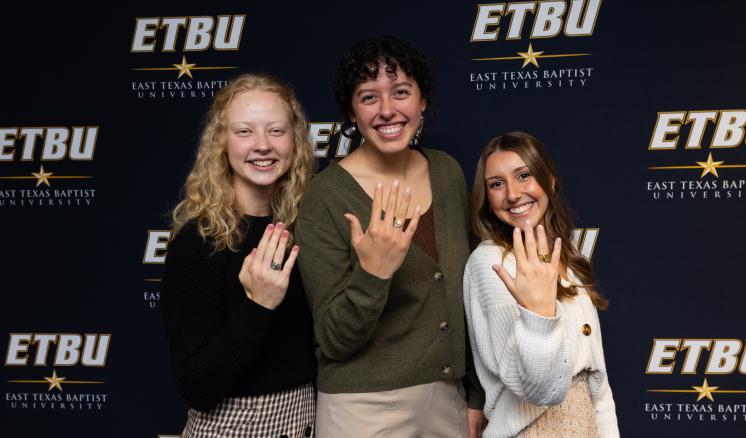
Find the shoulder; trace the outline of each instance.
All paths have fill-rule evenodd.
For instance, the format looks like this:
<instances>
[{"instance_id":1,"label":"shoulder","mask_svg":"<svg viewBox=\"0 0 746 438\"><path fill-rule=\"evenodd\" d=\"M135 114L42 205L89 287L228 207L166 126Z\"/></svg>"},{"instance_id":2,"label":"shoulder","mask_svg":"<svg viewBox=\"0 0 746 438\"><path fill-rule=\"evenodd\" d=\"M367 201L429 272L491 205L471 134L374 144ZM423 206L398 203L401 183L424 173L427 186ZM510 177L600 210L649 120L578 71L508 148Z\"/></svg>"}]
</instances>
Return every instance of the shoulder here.
<instances>
[{"instance_id":1,"label":"shoulder","mask_svg":"<svg viewBox=\"0 0 746 438\"><path fill-rule=\"evenodd\" d=\"M503 257L504 249L491 240L483 240L471 254L467 262L467 271L474 271L479 270L486 266L491 270L492 265L503 262ZM508 254L507 258L511 257L511 254Z\"/></svg>"},{"instance_id":2,"label":"shoulder","mask_svg":"<svg viewBox=\"0 0 746 438\"><path fill-rule=\"evenodd\" d=\"M463 175L463 172L458 161L446 152L438 149L423 148L423 152L428 159L430 163L438 168L442 168L446 172L459 174Z\"/></svg>"},{"instance_id":3,"label":"shoulder","mask_svg":"<svg viewBox=\"0 0 746 438\"><path fill-rule=\"evenodd\" d=\"M168 246L168 254L166 258L167 261L185 255L193 256L198 254L203 256L209 252L210 246L209 242L200 235L196 220L192 219L181 227L179 230L171 239Z\"/></svg>"},{"instance_id":4,"label":"shoulder","mask_svg":"<svg viewBox=\"0 0 746 438\"><path fill-rule=\"evenodd\" d=\"M330 163L325 169L312 177L301 199L300 205L301 211L307 211L309 207L326 203L324 202L332 193L336 196L343 196L348 190L339 190L349 184L345 177L345 172L337 163Z\"/></svg>"}]
</instances>

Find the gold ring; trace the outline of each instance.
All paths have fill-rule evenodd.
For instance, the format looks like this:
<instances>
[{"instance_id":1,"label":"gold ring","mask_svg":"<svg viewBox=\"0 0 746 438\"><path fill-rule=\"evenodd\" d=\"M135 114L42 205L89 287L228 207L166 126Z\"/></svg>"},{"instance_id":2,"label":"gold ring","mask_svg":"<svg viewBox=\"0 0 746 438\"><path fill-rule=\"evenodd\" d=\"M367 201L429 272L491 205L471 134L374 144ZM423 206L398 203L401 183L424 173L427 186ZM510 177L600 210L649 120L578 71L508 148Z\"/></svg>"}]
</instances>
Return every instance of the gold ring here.
<instances>
[{"instance_id":1,"label":"gold ring","mask_svg":"<svg viewBox=\"0 0 746 438\"><path fill-rule=\"evenodd\" d=\"M551 256L548 254L539 254L538 257L541 262L550 263L551 261Z\"/></svg>"},{"instance_id":2,"label":"gold ring","mask_svg":"<svg viewBox=\"0 0 746 438\"><path fill-rule=\"evenodd\" d=\"M403 224L402 220L398 218L395 218L393 224L395 228L401 228Z\"/></svg>"}]
</instances>

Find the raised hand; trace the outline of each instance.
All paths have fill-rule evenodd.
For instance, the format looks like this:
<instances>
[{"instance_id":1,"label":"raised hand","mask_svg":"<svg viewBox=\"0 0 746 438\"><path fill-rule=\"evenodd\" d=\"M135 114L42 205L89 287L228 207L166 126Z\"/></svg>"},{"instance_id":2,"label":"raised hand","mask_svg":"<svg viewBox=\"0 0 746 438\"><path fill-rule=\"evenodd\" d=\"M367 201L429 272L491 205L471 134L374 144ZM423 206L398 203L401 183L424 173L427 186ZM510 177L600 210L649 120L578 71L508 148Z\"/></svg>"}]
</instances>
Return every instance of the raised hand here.
<instances>
[{"instance_id":1,"label":"raised hand","mask_svg":"<svg viewBox=\"0 0 746 438\"><path fill-rule=\"evenodd\" d=\"M534 234L534 229L527 220L523 232L525 239L525 248L520 228L516 227L513 233L513 239L516 264L516 278L512 277L503 266L497 264L492 267L519 304L532 312L548 317L555 316L561 244L561 238L556 238L550 259L545 228L541 225L536 227L537 238Z\"/></svg>"},{"instance_id":2,"label":"raised hand","mask_svg":"<svg viewBox=\"0 0 746 438\"><path fill-rule=\"evenodd\" d=\"M367 229L364 233L357 217L349 213L344 216L350 224L352 245L361 266L368 273L383 279L390 279L403 262L417 227L420 215L420 206L415 207L413 216L405 230L403 225L408 211L412 196L410 188L406 189L401 200L399 198L399 184L396 180L392 185L384 210L383 205L383 190L381 182L377 184L374 193L369 224ZM386 211L381 219L382 210Z\"/></svg>"},{"instance_id":3,"label":"raised hand","mask_svg":"<svg viewBox=\"0 0 746 438\"><path fill-rule=\"evenodd\" d=\"M296 244L290 252L283 266L283 262L288 242L288 232L281 221L275 225L269 224L266 229L257 247L253 249L249 255L245 257L242 267L239 273L239 279L248 297L257 303L269 309L275 309L284 299L288 286L290 274L300 249Z\"/></svg>"}]
</instances>

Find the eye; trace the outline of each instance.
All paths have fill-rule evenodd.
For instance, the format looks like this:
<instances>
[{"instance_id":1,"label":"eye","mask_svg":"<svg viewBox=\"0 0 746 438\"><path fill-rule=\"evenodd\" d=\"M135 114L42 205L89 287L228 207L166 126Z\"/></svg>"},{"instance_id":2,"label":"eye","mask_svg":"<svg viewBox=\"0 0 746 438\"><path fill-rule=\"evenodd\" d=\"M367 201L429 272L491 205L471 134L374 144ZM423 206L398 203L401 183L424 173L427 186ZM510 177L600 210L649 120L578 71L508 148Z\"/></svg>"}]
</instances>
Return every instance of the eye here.
<instances>
[{"instance_id":1,"label":"eye","mask_svg":"<svg viewBox=\"0 0 746 438\"><path fill-rule=\"evenodd\" d=\"M376 97L374 94L365 94L360 97L360 101L364 104L367 104L375 102L377 98Z\"/></svg>"},{"instance_id":2,"label":"eye","mask_svg":"<svg viewBox=\"0 0 746 438\"><path fill-rule=\"evenodd\" d=\"M287 131L283 128L272 128L270 131L270 135L276 136L280 136L284 135Z\"/></svg>"},{"instance_id":3,"label":"eye","mask_svg":"<svg viewBox=\"0 0 746 438\"><path fill-rule=\"evenodd\" d=\"M247 136L251 134L252 133L250 129L245 128L241 128L236 130L235 129L234 133L239 136Z\"/></svg>"},{"instance_id":4,"label":"eye","mask_svg":"<svg viewBox=\"0 0 746 438\"><path fill-rule=\"evenodd\" d=\"M493 190L495 190L502 187L503 186L503 182L498 180L493 180L487 184L488 189Z\"/></svg>"},{"instance_id":5,"label":"eye","mask_svg":"<svg viewBox=\"0 0 746 438\"><path fill-rule=\"evenodd\" d=\"M401 88L394 91L394 96L400 98L407 97L412 94L411 93L410 90L405 88Z\"/></svg>"},{"instance_id":6,"label":"eye","mask_svg":"<svg viewBox=\"0 0 746 438\"><path fill-rule=\"evenodd\" d=\"M530 172L521 172L518 176L518 180L521 181L525 181L529 179L532 176Z\"/></svg>"}]
</instances>

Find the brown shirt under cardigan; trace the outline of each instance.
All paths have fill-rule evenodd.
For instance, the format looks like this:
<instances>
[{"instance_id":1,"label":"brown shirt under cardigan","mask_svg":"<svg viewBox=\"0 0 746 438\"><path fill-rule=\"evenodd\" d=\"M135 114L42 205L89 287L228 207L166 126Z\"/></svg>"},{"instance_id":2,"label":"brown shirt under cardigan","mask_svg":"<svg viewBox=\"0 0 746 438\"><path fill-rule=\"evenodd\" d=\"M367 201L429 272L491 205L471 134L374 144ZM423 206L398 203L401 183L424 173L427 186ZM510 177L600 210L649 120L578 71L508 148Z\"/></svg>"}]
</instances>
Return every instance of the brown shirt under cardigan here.
<instances>
[{"instance_id":1,"label":"brown shirt under cardigan","mask_svg":"<svg viewBox=\"0 0 746 438\"><path fill-rule=\"evenodd\" d=\"M470 253L469 242L468 198L463 174L457 162L443 151L424 149L429 165L429 173L432 190L432 210L438 262L416 245L411 245L402 265L391 279L384 280L369 274L360 267L350 241L350 228L343 215L350 212L359 218L364 229L369 225L371 199L349 173L336 163L332 163L312 180L302 200L295 228L296 241L300 245L299 266L313 315L315 336L321 351L317 384L320 391L331 393L375 392L395 389L446 379L463 378L469 367L469 405L480 410L485 400L467 353L462 286L464 267Z\"/></svg>"}]
</instances>

